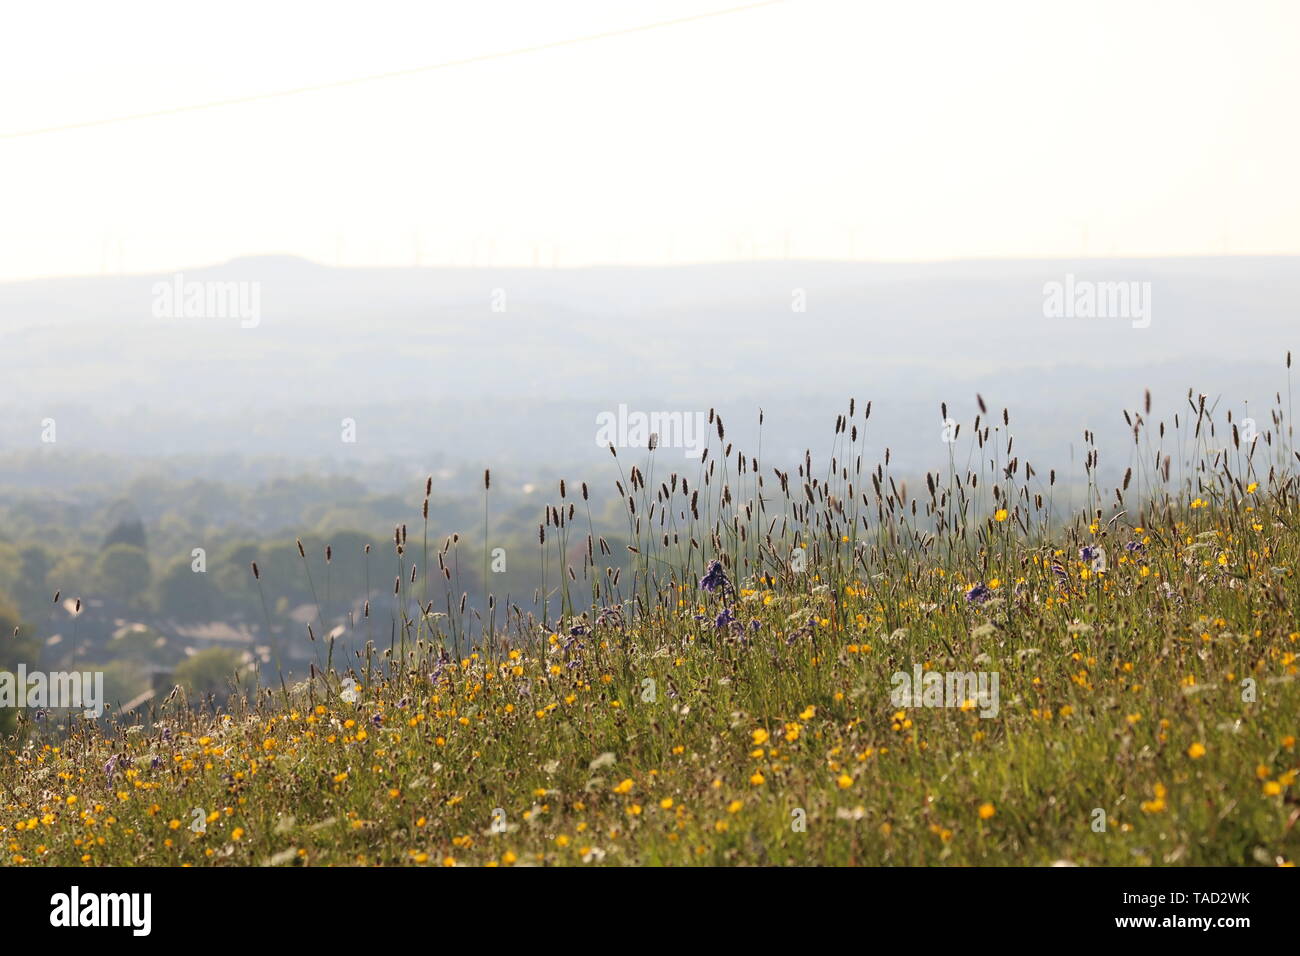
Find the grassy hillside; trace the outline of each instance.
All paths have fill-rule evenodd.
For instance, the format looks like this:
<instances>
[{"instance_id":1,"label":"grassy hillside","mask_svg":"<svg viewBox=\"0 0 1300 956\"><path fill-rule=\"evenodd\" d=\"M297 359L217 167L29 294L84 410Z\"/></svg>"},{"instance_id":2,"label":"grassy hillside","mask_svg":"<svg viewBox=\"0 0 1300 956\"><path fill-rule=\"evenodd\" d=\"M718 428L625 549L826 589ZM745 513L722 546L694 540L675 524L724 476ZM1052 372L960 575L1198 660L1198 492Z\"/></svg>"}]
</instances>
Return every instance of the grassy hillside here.
<instances>
[{"instance_id":1,"label":"grassy hillside","mask_svg":"<svg viewBox=\"0 0 1300 956\"><path fill-rule=\"evenodd\" d=\"M1193 395L1161 422L1145 407L1125 412L1134 436L1122 488L1092 487L1088 506L1065 522L1054 516L1054 473L1016 458L1008 414L984 410L940 448L947 462L910 489L881 462L865 464L871 406L853 403L837 423L835 459L780 472L729 446L721 419L706 459L675 475L650 452L619 453L634 569L615 573L606 543L588 532L583 485L561 486L537 532L546 590L564 603L563 620L534 621L503 603L477 614L429 595L426 569L440 582L443 555L420 544L419 513L393 537L402 573L393 586L425 611L391 621L392 638L349 661L333 659L319 629L320 668L312 681L290 687L263 673L262 687L215 714L173 695L150 724L82 728L58 739L28 714L0 765L0 835L8 864L522 865L527 864L1287 864L1300 856L1297 570L1300 566L1300 507L1283 402L1254 441ZM926 673L961 677L902 700L903 677Z\"/></svg>"}]
</instances>

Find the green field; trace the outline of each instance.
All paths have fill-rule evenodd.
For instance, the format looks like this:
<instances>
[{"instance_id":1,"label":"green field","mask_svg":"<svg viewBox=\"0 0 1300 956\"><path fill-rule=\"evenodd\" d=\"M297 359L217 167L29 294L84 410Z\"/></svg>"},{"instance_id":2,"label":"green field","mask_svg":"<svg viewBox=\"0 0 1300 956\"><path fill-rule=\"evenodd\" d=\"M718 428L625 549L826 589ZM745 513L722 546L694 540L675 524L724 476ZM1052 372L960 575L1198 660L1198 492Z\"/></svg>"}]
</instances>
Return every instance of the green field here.
<instances>
[{"instance_id":1,"label":"green field","mask_svg":"<svg viewBox=\"0 0 1300 956\"><path fill-rule=\"evenodd\" d=\"M351 661L336 660L316 633L322 666L312 681L282 684L274 673L248 675L224 712L205 710L177 691L149 722L106 729L91 722L55 739L26 716L0 765L0 836L9 865L765 865L1291 865L1300 854L1298 786L1300 505L1291 444L1279 425L1252 441L1189 394L1176 421L1150 421L1149 406L1127 412L1134 435L1123 480L1101 487L1092 448L1070 504L1055 473L1015 457L1007 413L985 411L942 449L944 467L904 483L868 440L870 409L855 402L836 425L834 458L780 472L730 447L720 419L707 457L674 475L662 450L619 451L630 557L614 554L588 522L585 486L556 488L537 537L552 609L542 621L503 604L477 613L430 596L423 570L451 562L455 543L428 549L416 499L409 532L394 535L404 573L395 584L427 611L391 622L392 635ZM896 696L915 674L929 674L915 700Z\"/></svg>"}]
</instances>

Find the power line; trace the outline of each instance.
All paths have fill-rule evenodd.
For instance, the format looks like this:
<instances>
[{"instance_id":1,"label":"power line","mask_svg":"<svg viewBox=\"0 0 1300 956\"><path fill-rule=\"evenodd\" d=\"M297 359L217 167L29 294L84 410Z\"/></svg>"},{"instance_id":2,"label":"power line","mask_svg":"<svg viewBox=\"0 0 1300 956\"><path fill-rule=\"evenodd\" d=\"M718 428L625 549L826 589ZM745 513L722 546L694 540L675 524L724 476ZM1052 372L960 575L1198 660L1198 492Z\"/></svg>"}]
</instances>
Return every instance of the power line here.
<instances>
[{"instance_id":1,"label":"power line","mask_svg":"<svg viewBox=\"0 0 1300 956\"><path fill-rule=\"evenodd\" d=\"M0 133L0 140L17 139L136 121L264 101L398 78L531 54L671 27L753 10L785 2L785 0L763 0L754 3L610 31L601 32L563 40L417 67L320 84L212 101L203 103L11 133Z\"/></svg>"}]
</instances>

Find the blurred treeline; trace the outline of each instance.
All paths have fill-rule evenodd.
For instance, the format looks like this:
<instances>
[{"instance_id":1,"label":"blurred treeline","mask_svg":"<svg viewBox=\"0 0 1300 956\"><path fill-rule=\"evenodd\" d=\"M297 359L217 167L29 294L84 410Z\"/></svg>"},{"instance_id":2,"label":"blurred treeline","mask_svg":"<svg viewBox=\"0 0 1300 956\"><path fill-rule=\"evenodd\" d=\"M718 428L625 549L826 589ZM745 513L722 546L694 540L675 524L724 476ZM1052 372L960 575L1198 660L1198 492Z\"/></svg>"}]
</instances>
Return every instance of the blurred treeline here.
<instances>
[{"instance_id":1,"label":"blurred treeline","mask_svg":"<svg viewBox=\"0 0 1300 956\"><path fill-rule=\"evenodd\" d=\"M538 530L547 500L544 488L493 481L488 506L488 587L484 587L484 504L480 471L476 493L462 481L437 482L458 490L430 493L427 524L421 514L426 480L411 480L409 493L375 492L357 478L306 475L276 478L252 484L212 478L142 476L123 485L90 486L72 491L0 490L0 621L5 633L0 670L16 665L105 670L110 700L126 701L148 688L150 674L162 672L197 691L218 691L233 668L258 664L300 674L307 660L320 658L328 633L338 636L334 665L345 664L369 639L386 648L400 608L394 604L394 581L401 574L407 595L455 616L465 599L464 630L474 634L487 591L529 612L540 613L536 595L543 576ZM592 525L609 536L618 502L611 499ZM574 565L585 543L586 515L573 539ZM394 531L405 524L406 544L400 557L394 545ZM219 639L221 634L247 636L246 642ZM554 541L547 541L553 577ZM308 626L319 642L312 647Z\"/></svg>"}]
</instances>

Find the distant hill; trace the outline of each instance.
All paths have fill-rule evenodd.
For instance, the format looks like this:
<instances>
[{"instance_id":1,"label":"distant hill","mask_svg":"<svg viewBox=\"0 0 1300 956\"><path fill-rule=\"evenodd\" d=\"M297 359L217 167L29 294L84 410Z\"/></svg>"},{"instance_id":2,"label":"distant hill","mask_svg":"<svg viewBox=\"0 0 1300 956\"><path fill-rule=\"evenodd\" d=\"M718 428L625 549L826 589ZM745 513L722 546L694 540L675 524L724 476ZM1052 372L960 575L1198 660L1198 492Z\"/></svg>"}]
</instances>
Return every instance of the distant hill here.
<instances>
[{"instance_id":1,"label":"distant hill","mask_svg":"<svg viewBox=\"0 0 1300 956\"><path fill-rule=\"evenodd\" d=\"M58 450L99 451L137 456L244 454L333 459L373 467L390 460L603 463L609 458L595 444L595 415L623 404L647 410L720 409L742 446L755 449L757 408L765 409L764 452L789 459L824 436L847 397L873 401L873 438L920 468L947 458L938 441L942 400L959 420L973 418L976 391L997 411L1009 405L1019 450L1059 465L1086 426L1097 429L1125 455L1122 408L1137 408L1146 387L1155 393L1155 417L1173 412L1190 386L1232 399L1235 416L1267 417L1267 403L1286 388L1284 352L1300 344L1300 257L979 261L915 264L776 261L657 268L519 269L338 269L290 257L253 257L183 273L185 281L258 283L260 314L256 327L243 328L237 318L171 318L154 315L155 284L173 282L172 275L46 279L0 285L0 378L5 382L0 455L38 453L42 418L57 419ZM1069 276L1080 282L1150 282L1150 327L1139 329L1123 318L1047 318L1043 285ZM357 422L356 444L339 440L344 417Z\"/></svg>"}]
</instances>

